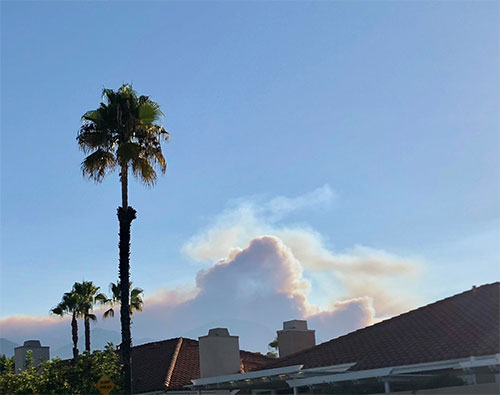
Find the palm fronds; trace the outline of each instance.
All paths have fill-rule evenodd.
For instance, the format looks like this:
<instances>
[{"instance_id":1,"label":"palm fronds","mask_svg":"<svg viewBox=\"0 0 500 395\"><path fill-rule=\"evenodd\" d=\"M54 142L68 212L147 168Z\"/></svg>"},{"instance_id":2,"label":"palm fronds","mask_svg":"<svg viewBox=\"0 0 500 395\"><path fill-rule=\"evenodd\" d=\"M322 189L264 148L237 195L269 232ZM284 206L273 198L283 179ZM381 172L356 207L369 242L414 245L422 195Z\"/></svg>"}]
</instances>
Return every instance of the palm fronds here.
<instances>
[{"instance_id":1,"label":"palm fronds","mask_svg":"<svg viewBox=\"0 0 500 395\"><path fill-rule=\"evenodd\" d=\"M161 126L155 123L163 116L159 105L145 96L138 97L130 84L125 84L116 91L109 89L103 89L103 97L104 101L99 108L86 112L82 117L82 124L77 136L78 147L88 155L82 163L82 171L85 177L101 182L107 174L118 166L126 168L130 166L135 177L147 185L153 185L157 178L155 167L165 174L166 164L161 148L161 143L169 140L169 133Z\"/></svg>"}]
</instances>

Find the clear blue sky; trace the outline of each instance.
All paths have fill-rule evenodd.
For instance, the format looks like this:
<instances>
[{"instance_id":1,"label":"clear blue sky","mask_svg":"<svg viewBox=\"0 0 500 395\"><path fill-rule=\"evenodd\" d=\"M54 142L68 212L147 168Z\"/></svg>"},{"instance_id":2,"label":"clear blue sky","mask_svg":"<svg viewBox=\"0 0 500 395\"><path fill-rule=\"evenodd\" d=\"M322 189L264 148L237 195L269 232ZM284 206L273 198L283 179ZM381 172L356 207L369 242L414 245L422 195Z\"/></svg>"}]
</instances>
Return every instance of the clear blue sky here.
<instances>
[{"instance_id":1,"label":"clear blue sky","mask_svg":"<svg viewBox=\"0 0 500 395\"><path fill-rule=\"evenodd\" d=\"M99 105L102 87L117 88L126 81L161 105L166 116L163 123L173 136L165 151L169 170L152 190L135 183L130 188L130 204L139 211L132 238L132 280L150 293L160 288L191 283L202 264L184 257L180 248L236 199L302 195L328 184L337 196L331 209L296 212L285 221L310 227L322 234L331 250L342 251L358 244L425 261L425 271L419 286L420 297L429 302L499 278L499 8L497 1L385 2L139 2L1 1L1 318L15 314L47 314L74 281L91 280L104 287L116 278L118 251L116 208L121 200L117 173L98 186L81 178L80 166L83 154L78 151L75 139L82 113Z\"/></svg>"}]
</instances>

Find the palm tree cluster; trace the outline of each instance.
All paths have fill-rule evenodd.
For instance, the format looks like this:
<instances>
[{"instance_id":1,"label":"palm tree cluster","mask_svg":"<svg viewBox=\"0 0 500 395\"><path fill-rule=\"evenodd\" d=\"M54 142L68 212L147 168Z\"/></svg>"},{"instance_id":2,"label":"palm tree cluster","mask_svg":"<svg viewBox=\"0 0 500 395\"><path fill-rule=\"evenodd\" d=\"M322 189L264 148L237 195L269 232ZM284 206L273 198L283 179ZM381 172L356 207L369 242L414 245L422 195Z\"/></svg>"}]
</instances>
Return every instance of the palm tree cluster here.
<instances>
[{"instance_id":1,"label":"palm tree cluster","mask_svg":"<svg viewBox=\"0 0 500 395\"><path fill-rule=\"evenodd\" d=\"M110 284L111 297L109 298L103 293L99 293L100 288L90 281L84 281L81 283L75 282L70 292L64 293L61 302L55 307L50 310L52 314L60 316L71 315L71 323L73 347L73 359L75 362L79 355L78 344L78 319L82 318L84 323L85 343L85 350L91 352L90 331L90 321L97 321L97 316L92 312L96 306L112 306L104 312L103 318L112 317L114 316L113 306L119 303L121 296L121 291L119 282ZM139 288L135 288L131 290L130 303L130 314L132 315L134 311L142 311L143 303L143 290Z\"/></svg>"},{"instance_id":2,"label":"palm tree cluster","mask_svg":"<svg viewBox=\"0 0 500 395\"><path fill-rule=\"evenodd\" d=\"M166 170L166 162L162 152L161 143L169 140L169 133L161 126L155 123L163 116L159 105L147 96L138 96L130 84L124 84L118 90L104 89L102 95L104 100L97 109L86 112L82 117L82 124L77 136L77 141L81 150L88 155L82 163L83 176L100 183L107 174L118 168L120 172L122 206L117 209L119 224L119 271L121 332L122 336L121 351L124 368L125 392L132 393L131 365L131 323L129 299L127 295L130 289L130 243L131 223L136 217L136 212L128 203L128 174L130 169L134 176L148 186L153 186L157 178L156 168L165 174Z\"/></svg>"}]
</instances>

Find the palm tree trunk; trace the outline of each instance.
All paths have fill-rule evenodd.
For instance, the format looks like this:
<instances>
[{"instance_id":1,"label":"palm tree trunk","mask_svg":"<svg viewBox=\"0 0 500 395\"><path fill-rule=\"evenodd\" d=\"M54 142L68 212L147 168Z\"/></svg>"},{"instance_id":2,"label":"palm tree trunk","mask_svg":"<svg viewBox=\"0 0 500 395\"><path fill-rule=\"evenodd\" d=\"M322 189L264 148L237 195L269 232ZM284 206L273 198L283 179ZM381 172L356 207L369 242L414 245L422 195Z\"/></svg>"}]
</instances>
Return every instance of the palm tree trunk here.
<instances>
[{"instance_id":1,"label":"palm tree trunk","mask_svg":"<svg viewBox=\"0 0 500 395\"><path fill-rule=\"evenodd\" d=\"M91 350L90 347L90 321L88 317L86 317L84 318L85 330L85 350L89 352L89 354Z\"/></svg>"},{"instance_id":2,"label":"palm tree trunk","mask_svg":"<svg viewBox=\"0 0 500 395\"><path fill-rule=\"evenodd\" d=\"M127 209L128 207L128 166L124 165L121 170L120 177L121 175L121 184L122 204L122 208Z\"/></svg>"},{"instance_id":3,"label":"palm tree trunk","mask_svg":"<svg viewBox=\"0 0 500 395\"><path fill-rule=\"evenodd\" d=\"M122 184L122 207L118 207L119 230L119 274L121 293L120 310L122 342L120 346L124 369L124 390L126 394L132 394L131 353L130 303L129 299L130 291L130 237L131 223L136 217L136 212L133 208L128 206L128 181L127 172L128 170L126 166L122 166L121 182Z\"/></svg>"},{"instance_id":4,"label":"palm tree trunk","mask_svg":"<svg viewBox=\"0 0 500 395\"><path fill-rule=\"evenodd\" d=\"M78 358L78 326L76 318L76 313L74 312L73 311L71 324L72 330L73 351L73 360L75 363Z\"/></svg>"}]
</instances>

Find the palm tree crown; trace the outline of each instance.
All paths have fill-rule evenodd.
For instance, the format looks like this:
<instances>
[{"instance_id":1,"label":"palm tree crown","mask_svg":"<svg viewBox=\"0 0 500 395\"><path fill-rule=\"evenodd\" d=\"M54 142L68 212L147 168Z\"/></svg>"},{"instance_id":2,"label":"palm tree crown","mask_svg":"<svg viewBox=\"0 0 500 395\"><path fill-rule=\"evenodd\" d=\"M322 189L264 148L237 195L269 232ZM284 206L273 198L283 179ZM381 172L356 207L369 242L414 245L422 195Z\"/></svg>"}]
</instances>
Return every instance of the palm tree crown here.
<instances>
[{"instance_id":1,"label":"palm tree crown","mask_svg":"<svg viewBox=\"0 0 500 395\"><path fill-rule=\"evenodd\" d=\"M111 297L100 302L104 305L108 305L111 307L103 313L103 318L114 317L114 311L113 307L121 302L121 288L119 280L117 283L110 283ZM143 301L143 293L144 291L140 288L133 288L130 293L130 315L132 316L135 311L142 311L144 302ZM130 284L130 288L132 288L132 281Z\"/></svg>"},{"instance_id":2,"label":"palm tree crown","mask_svg":"<svg viewBox=\"0 0 500 395\"><path fill-rule=\"evenodd\" d=\"M82 163L83 175L98 182L102 181L106 174L117 167L124 168L131 167L133 174L147 185L153 185L157 177L154 166L158 167L164 174L166 170L166 164L161 147L161 141L169 139L169 133L161 126L154 123L163 115L158 104L151 100L146 96L138 96L129 84L124 84L117 92L107 88L103 90L103 97L106 101L97 109L86 112L82 117L82 125L78 134L77 139L79 146L84 152L89 154Z\"/></svg>"}]
</instances>

